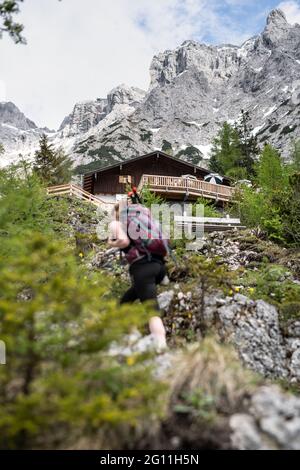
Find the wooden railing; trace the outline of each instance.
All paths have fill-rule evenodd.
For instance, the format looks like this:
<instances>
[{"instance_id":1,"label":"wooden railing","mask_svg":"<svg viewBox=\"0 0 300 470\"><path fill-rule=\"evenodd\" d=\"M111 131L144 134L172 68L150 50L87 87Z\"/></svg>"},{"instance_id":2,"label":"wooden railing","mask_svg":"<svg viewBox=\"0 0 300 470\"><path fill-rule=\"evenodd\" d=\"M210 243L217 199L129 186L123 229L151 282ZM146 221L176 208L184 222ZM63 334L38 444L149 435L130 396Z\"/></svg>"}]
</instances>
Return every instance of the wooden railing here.
<instances>
[{"instance_id":1,"label":"wooden railing","mask_svg":"<svg viewBox=\"0 0 300 470\"><path fill-rule=\"evenodd\" d=\"M111 202L105 201L99 198L84 190L80 187L71 183L67 184L48 187L47 190L47 194L50 196L60 196L65 195L74 196L78 198L89 202L97 206L108 205L112 205L115 203Z\"/></svg>"},{"instance_id":2,"label":"wooden railing","mask_svg":"<svg viewBox=\"0 0 300 470\"><path fill-rule=\"evenodd\" d=\"M177 194L178 193L182 193L186 194L187 192L191 195L219 200L228 201L232 198L234 189L228 186L209 183L201 180L197 180L180 177L165 176L147 175L146 174L142 176L139 186L140 191L145 185L152 191Z\"/></svg>"}]
</instances>

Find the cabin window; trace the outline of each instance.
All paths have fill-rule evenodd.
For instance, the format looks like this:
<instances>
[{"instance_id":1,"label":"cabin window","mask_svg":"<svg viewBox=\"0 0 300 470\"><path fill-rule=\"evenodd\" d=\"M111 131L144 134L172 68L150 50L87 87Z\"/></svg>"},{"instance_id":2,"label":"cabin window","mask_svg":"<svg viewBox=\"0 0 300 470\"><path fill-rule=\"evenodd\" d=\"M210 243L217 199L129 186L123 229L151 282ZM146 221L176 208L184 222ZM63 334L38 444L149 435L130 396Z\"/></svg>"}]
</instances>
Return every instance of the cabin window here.
<instances>
[{"instance_id":1,"label":"cabin window","mask_svg":"<svg viewBox=\"0 0 300 470\"><path fill-rule=\"evenodd\" d=\"M131 184L132 183L132 179L131 175L120 175L119 178L119 183L127 184Z\"/></svg>"}]
</instances>

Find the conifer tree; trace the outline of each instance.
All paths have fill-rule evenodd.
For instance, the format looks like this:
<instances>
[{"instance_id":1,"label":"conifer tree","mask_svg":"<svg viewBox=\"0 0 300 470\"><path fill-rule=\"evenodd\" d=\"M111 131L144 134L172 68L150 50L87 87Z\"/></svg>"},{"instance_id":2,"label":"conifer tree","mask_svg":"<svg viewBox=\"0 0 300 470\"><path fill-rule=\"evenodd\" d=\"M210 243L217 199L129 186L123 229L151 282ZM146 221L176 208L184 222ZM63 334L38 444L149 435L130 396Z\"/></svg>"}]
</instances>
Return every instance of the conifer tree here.
<instances>
[{"instance_id":1,"label":"conifer tree","mask_svg":"<svg viewBox=\"0 0 300 470\"><path fill-rule=\"evenodd\" d=\"M213 147L210 162L210 170L218 172L237 179L252 178L255 173L255 161L259 153L259 148L257 143L257 139L253 134L253 129L249 122L250 120L249 113L242 110L240 121L233 126L226 122L224 123L222 128L213 142Z\"/></svg>"},{"instance_id":2,"label":"conifer tree","mask_svg":"<svg viewBox=\"0 0 300 470\"><path fill-rule=\"evenodd\" d=\"M172 144L166 140L163 140L162 147L162 151L168 154L169 155L173 155L173 151Z\"/></svg>"},{"instance_id":3,"label":"conifer tree","mask_svg":"<svg viewBox=\"0 0 300 470\"><path fill-rule=\"evenodd\" d=\"M292 164L294 169L299 172L300 170L300 140L296 141L295 141L293 145L292 158Z\"/></svg>"},{"instance_id":4,"label":"conifer tree","mask_svg":"<svg viewBox=\"0 0 300 470\"><path fill-rule=\"evenodd\" d=\"M5 150L3 145L0 141L0 156L4 154Z\"/></svg>"},{"instance_id":5,"label":"conifer tree","mask_svg":"<svg viewBox=\"0 0 300 470\"><path fill-rule=\"evenodd\" d=\"M34 171L43 182L47 184L62 184L69 181L71 176L71 168L72 164L69 158L67 157L62 149L56 150L54 149L52 144L49 143L48 137L44 134L40 140L40 148L35 152L34 168L33 166Z\"/></svg>"},{"instance_id":6,"label":"conifer tree","mask_svg":"<svg viewBox=\"0 0 300 470\"><path fill-rule=\"evenodd\" d=\"M59 148L55 153L56 160L54 170L55 173L52 180L53 184L62 184L68 182L70 182L72 174L72 163L62 148Z\"/></svg>"},{"instance_id":7,"label":"conifer tree","mask_svg":"<svg viewBox=\"0 0 300 470\"><path fill-rule=\"evenodd\" d=\"M253 127L250 123L250 117L249 112L242 110L241 113L241 117L237 123L235 124L235 128L238 134L240 139L241 159L238 166L245 168L249 177L253 176L254 174L255 161L260 152L258 145L257 137L253 134Z\"/></svg>"},{"instance_id":8,"label":"conifer tree","mask_svg":"<svg viewBox=\"0 0 300 470\"><path fill-rule=\"evenodd\" d=\"M210 168L212 171L219 172L223 174L228 174L228 172L234 168L239 166L239 162L241 161L241 154L240 141L238 133L236 129L232 127L228 122L224 122L223 126L216 137L213 142L213 146L211 154L210 164Z\"/></svg>"},{"instance_id":9,"label":"conifer tree","mask_svg":"<svg viewBox=\"0 0 300 470\"><path fill-rule=\"evenodd\" d=\"M51 178L51 170L55 160L54 150L52 144L49 144L48 137L44 134L40 139L39 143L40 147L35 153L34 168L35 173L44 181L49 182Z\"/></svg>"},{"instance_id":10,"label":"conifer tree","mask_svg":"<svg viewBox=\"0 0 300 470\"><path fill-rule=\"evenodd\" d=\"M267 143L264 148L262 153L260 159L257 169L257 178L259 186L265 190L270 191L283 188L285 183L284 173L280 155L278 151L273 147Z\"/></svg>"}]
</instances>

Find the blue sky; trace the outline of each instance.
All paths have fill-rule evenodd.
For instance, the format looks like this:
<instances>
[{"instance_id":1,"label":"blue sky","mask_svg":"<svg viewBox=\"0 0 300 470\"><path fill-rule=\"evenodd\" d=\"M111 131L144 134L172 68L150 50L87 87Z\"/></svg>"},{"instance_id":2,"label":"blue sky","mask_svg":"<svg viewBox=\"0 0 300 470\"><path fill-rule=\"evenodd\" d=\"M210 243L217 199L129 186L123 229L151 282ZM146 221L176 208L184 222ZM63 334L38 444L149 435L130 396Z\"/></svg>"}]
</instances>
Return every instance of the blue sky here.
<instances>
[{"instance_id":1,"label":"blue sky","mask_svg":"<svg viewBox=\"0 0 300 470\"><path fill-rule=\"evenodd\" d=\"M25 34L28 42L27 46L15 45L6 36L0 42L0 101L11 100L29 117L39 125L57 128L65 116L71 112L74 104L78 101L103 97L114 87L122 83L147 89L150 81L149 68L153 55L165 50L177 47L185 40L192 39L212 44L229 43L238 45L250 37L261 32L264 27L268 12L279 6L284 10L290 22L300 22L300 0L265 0L260 2L243 0L87 0L64 0L60 2L53 0L25 0L21 7L19 19L25 26Z\"/></svg>"},{"instance_id":2,"label":"blue sky","mask_svg":"<svg viewBox=\"0 0 300 470\"><path fill-rule=\"evenodd\" d=\"M280 2L269 0L258 2L238 0L236 1L215 1L206 6L206 13L209 11L214 13L214 20L220 20L225 27L230 29L237 34L243 35L250 30L253 35L260 32L264 26L266 17L269 11L277 7ZM220 34L220 28L214 28L213 23L208 21L205 30L208 29L203 36L202 26L198 31L196 26L193 30L192 38L198 40L215 44L219 42ZM179 6L174 2L173 16L177 17L178 21L187 22L191 25L193 24L189 14L189 5L182 1ZM151 33L152 25L152 17L146 12L142 12L137 18L137 25L147 33ZM203 8L203 2L194 2L199 4L200 8ZM197 23L197 16L194 16L195 23Z\"/></svg>"},{"instance_id":3,"label":"blue sky","mask_svg":"<svg viewBox=\"0 0 300 470\"><path fill-rule=\"evenodd\" d=\"M216 9L222 18L229 29L232 25L242 36L244 31L253 35L260 33L264 27L267 13L278 6L278 1L272 1L268 0L258 2L252 1L242 2L232 2L232 4L224 2L220 2L220 6ZM203 38L205 42L213 43L217 43L218 39L215 34L213 29Z\"/></svg>"}]
</instances>

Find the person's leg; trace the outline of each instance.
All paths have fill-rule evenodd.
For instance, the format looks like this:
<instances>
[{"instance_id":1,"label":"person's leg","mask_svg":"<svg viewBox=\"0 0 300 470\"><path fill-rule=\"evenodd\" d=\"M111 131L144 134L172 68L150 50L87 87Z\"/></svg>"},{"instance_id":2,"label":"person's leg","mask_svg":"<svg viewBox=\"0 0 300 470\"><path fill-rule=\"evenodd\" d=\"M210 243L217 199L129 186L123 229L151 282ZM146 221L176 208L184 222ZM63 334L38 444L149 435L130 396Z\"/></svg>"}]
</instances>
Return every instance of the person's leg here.
<instances>
[{"instance_id":1,"label":"person's leg","mask_svg":"<svg viewBox=\"0 0 300 470\"><path fill-rule=\"evenodd\" d=\"M160 264L160 269L157 276L156 277L156 284L161 284L161 283L167 274L167 272L165 264Z\"/></svg>"},{"instance_id":2,"label":"person's leg","mask_svg":"<svg viewBox=\"0 0 300 470\"><path fill-rule=\"evenodd\" d=\"M166 331L162 321L160 317L156 316L155 317L151 317L149 321L149 328L151 333L155 339L156 341L156 345L157 349L162 350L166 348L167 347L166 338Z\"/></svg>"},{"instance_id":3,"label":"person's leg","mask_svg":"<svg viewBox=\"0 0 300 470\"><path fill-rule=\"evenodd\" d=\"M141 264L134 264L130 267L130 271L132 282L131 286L124 294L121 299L120 304L131 303L138 299L142 302L149 300L155 300L154 308L159 309L156 298L157 297L156 286L156 279L158 272L157 263L145 263Z\"/></svg>"},{"instance_id":4,"label":"person's leg","mask_svg":"<svg viewBox=\"0 0 300 470\"><path fill-rule=\"evenodd\" d=\"M159 307L157 301L157 296L156 279L160 270L160 264L156 262L145 262L132 267L133 283L136 292L139 299L143 302L150 301L152 300L154 308L159 311Z\"/></svg>"},{"instance_id":5,"label":"person's leg","mask_svg":"<svg viewBox=\"0 0 300 470\"><path fill-rule=\"evenodd\" d=\"M133 284L123 295L120 301L120 304L131 303L133 303L138 298L136 290Z\"/></svg>"},{"instance_id":6,"label":"person's leg","mask_svg":"<svg viewBox=\"0 0 300 470\"><path fill-rule=\"evenodd\" d=\"M152 300L154 308L158 311L160 310L157 300L157 290L156 285L164 276L165 271L164 266L157 262L150 262L137 265L132 271L134 281L134 285L137 296L143 302ZM149 319L149 329L156 341L156 345L158 349L164 349L166 346L166 332L162 320L157 316L156 316Z\"/></svg>"}]
</instances>

